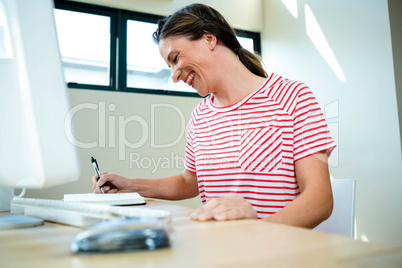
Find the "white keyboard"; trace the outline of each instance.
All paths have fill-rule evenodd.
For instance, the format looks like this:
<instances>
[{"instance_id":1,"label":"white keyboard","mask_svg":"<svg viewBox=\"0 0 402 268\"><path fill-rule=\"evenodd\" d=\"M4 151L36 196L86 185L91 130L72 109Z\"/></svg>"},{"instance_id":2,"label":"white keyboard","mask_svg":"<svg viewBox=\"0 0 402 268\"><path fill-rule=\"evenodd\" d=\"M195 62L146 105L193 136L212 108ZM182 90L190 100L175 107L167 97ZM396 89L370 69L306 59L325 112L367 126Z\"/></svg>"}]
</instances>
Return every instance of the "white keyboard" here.
<instances>
[{"instance_id":1,"label":"white keyboard","mask_svg":"<svg viewBox=\"0 0 402 268\"><path fill-rule=\"evenodd\" d=\"M79 202L65 202L61 200L38 199L28 198L14 198L11 202L11 214L21 214L46 220L80 227L87 227L104 220L119 218L156 218L170 222L171 218L170 211L152 209L140 207L114 206L99 204Z\"/></svg>"}]
</instances>

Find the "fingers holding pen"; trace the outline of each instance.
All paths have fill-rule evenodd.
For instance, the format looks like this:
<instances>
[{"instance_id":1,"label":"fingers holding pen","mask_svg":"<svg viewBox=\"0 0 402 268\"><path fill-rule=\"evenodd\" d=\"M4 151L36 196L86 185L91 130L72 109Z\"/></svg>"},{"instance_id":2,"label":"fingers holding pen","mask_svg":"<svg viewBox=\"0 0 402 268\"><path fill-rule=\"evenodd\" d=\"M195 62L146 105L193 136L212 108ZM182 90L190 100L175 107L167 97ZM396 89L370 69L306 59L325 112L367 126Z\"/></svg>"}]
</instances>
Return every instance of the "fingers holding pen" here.
<instances>
[{"instance_id":1,"label":"fingers holding pen","mask_svg":"<svg viewBox=\"0 0 402 268\"><path fill-rule=\"evenodd\" d=\"M95 184L99 181L97 180L98 176L96 175L95 175L91 178L93 184ZM103 172L105 173L101 173L100 176L105 175L110 173L107 172Z\"/></svg>"},{"instance_id":2,"label":"fingers holding pen","mask_svg":"<svg viewBox=\"0 0 402 268\"><path fill-rule=\"evenodd\" d=\"M94 184L93 183L93 188L95 193L101 193L101 189L99 188L103 187L104 189L104 193L130 192L135 192L136 188L133 188L133 180L116 174L112 173L105 172L105 173L100 174L100 178L98 181L96 177L91 178Z\"/></svg>"},{"instance_id":3,"label":"fingers holding pen","mask_svg":"<svg viewBox=\"0 0 402 268\"><path fill-rule=\"evenodd\" d=\"M103 186L103 189L105 193L109 191L110 191L111 187L106 183L109 181L107 175L111 173L105 172L105 173L101 173L100 176L99 180L98 181L98 176L96 175L91 178L92 180L94 192L99 194L102 193L101 186Z\"/></svg>"}]
</instances>

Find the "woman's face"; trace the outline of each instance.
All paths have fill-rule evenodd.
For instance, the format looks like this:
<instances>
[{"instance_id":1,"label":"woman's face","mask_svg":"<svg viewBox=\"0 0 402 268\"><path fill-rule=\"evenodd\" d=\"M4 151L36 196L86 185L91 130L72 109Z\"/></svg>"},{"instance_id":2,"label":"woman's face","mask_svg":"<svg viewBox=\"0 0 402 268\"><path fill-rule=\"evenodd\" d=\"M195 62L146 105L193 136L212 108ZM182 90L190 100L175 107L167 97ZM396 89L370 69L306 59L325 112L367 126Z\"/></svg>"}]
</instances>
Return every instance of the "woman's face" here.
<instances>
[{"instance_id":1,"label":"woman's face","mask_svg":"<svg viewBox=\"0 0 402 268\"><path fill-rule=\"evenodd\" d=\"M212 71L213 63L208 52L211 52L208 38L205 34L201 39L193 41L188 40L186 37L177 36L173 37L167 37L159 41L159 51L163 58L171 69L172 79L175 83L179 82L180 80L197 90L198 94L202 96L205 96L212 92L211 83L213 80Z\"/></svg>"}]
</instances>

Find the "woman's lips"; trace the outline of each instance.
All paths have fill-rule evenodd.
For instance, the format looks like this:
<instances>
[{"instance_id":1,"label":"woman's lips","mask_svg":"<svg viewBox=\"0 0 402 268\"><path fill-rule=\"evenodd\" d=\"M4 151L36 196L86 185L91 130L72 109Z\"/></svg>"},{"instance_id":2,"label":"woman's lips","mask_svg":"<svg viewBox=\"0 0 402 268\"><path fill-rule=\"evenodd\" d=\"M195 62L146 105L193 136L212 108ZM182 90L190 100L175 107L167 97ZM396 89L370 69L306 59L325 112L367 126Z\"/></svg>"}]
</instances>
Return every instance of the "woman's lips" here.
<instances>
[{"instance_id":1,"label":"woman's lips","mask_svg":"<svg viewBox=\"0 0 402 268\"><path fill-rule=\"evenodd\" d=\"M193 71L189 73L186 78L184 82L190 86L192 86L192 82L194 78L195 73L193 72L195 71Z\"/></svg>"}]
</instances>

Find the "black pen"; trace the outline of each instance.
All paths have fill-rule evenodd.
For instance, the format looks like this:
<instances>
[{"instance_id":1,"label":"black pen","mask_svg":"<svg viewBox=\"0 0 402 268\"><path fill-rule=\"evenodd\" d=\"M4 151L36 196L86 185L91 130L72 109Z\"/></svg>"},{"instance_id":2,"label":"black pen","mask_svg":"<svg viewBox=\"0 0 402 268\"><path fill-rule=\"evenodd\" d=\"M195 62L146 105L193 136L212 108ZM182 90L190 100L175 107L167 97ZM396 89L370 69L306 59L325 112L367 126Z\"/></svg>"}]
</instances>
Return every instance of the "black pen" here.
<instances>
[{"instance_id":1,"label":"black pen","mask_svg":"<svg viewBox=\"0 0 402 268\"><path fill-rule=\"evenodd\" d=\"M95 172L97 176L97 181L99 181L100 177L99 171L99 167L97 162L95 158L93 157L91 157L91 161L94 168ZM100 188L103 194L104 194L104 188L102 185Z\"/></svg>"}]
</instances>

